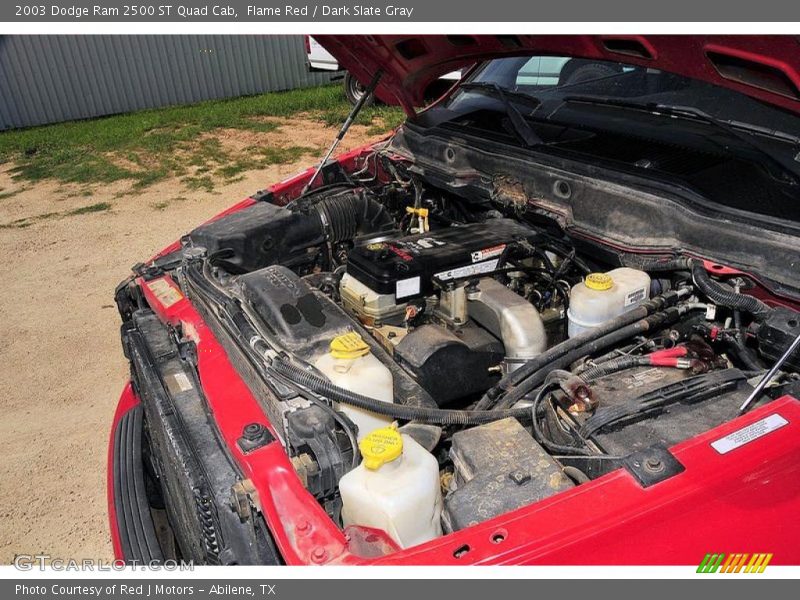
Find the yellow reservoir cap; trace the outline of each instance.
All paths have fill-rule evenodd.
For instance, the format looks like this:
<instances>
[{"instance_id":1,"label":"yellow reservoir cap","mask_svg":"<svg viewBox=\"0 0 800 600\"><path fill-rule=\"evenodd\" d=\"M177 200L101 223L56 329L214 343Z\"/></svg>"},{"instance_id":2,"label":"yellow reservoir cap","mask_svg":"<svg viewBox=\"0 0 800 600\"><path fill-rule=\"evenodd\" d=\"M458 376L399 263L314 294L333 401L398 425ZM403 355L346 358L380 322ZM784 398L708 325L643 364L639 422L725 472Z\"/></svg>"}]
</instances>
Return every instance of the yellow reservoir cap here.
<instances>
[{"instance_id":1,"label":"yellow reservoir cap","mask_svg":"<svg viewBox=\"0 0 800 600\"><path fill-rule=\"evenodd\" d=\"M613 285L613 280L611 276L605 273L591 273L586 275L584 283L589 289L603 291L610 289Z\"/></svg>"},{"instance_id":2,"label":"yellow reservoir cap","mask_svg":"<svg viewBox=\"0 0 800 600\"><path fill-rule=\"evenodd\" d=\"M330 344L330 352L333 357L339 359L355 359L369 354L370 348L358 333L353 332L349 332L333 339Z\"/></svg>"},{"instance_id":3,"label":"yellow reservoir cap","mask_svg":"<svg viewBox=\"0 0 800 600\"><path fill-rule=\"evenodd\" d=\"M359 449L362 455L365 468L372 470L376 470L385 464L398 458L402 455L403 447L403 442L401 434L397 430L396 424L394 424L390 426L374 430L365 436L359 444Z\"/></svg>"}]
</instances>

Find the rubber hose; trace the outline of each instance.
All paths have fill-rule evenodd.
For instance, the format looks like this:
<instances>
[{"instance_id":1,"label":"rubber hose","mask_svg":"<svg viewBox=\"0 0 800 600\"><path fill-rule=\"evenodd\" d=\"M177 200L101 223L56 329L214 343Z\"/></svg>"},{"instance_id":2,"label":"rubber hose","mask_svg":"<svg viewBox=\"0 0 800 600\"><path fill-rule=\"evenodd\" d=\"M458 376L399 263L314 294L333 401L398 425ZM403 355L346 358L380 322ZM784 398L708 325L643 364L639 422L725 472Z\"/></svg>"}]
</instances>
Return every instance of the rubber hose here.
<instances>
[{"instance_id":1,"label":"rubber hose","mask_svg":"<svg viewBox=\"0 0 800 600\"><path fill-rule=\"evenodd\" d=\"M314 208L318 214L328 240L333 243L350 240L360 234L367 234L390 230L394 228L394 222L390 213L385 207L363 190L349 191L326 197L315 204Z\"/></svg>"},{"instance_id":2,"label":"rubber hose","mask_svg":"<svg viewBox=\"0 0 800 600\"><path fill-rule=\"evenodd\" d=\"M759 371L763 369L763 366L759 364L757 360L752 356L749 349L738 339L731 339L729 342L729 348L736 358L744 365L747 370L754 371Z\"/></svg>"},{"instance_id":3,"label":"rubber hose","mask_svg":"<svg viewBox=\"0 0 800 600\"><path fill-rule=\"evenodd\" d=\"M698 261L692 263L692 277L697 286L705 295L716 303L729 308L741 310L750 313L758 320L762 320L772 309L767 305L753 296L737 293L726 285L713 281L710 277L702 263Z\"/></svg>"},{"instance_id":4,"label":"rubber hose","mask_svg":"<svg viewBox=\"0 0 800 600\"><path fill-rule=\"evenodd\" d=\"M479 425L509 417L527 421L531 420L531 412L529 408L500 411L451 410L402 405L379 400L349 391L298 367L282 358L276 358L271 365L277 373L286 377L295 383L331 400L395 419L442 425Z\"/></svg>"},{"instance_id":5,"label":"rubber hose","mask_svg":"<svg viewBox=\"0 0 800 600\"><path fill-rule=\"evenodd\" d=\"M632 355L634 356L623 356L617 357L591 367L582 372L579 376L585 381L589 381L597 379L613 373L635 367L649 364L647 356Z\"/></svg>"},{"instance_id":6,"label":"rubber hose","mask_svg":"<svg viewBox=\"0 0 800 600\"><path fill-rule=\"evenodd\" d=\"M593 341L640 320L654 312L677 301L680 295L675 291L670 291L644 302L635 308L596 327L583 332L552 347L505 376L491 389L487 391L478 403L476 409L488 409L500 395L509 391L536 371L549 366L554 362L577 348L582 348Z\"/></svg>"},{"instance_id":7,"label":"rubber hose","mask_svg":"<svg viewBox=\"0 0 800 600\"><path fill-rule=\"evenodd\" d=\"M562 470L567 476L578 484L587 483L591 481L589 477L585 473L579 469L573 466L568 465L563 467L562 466Z\"/></svg>"},{"instance_id":8,"label":"rubber hose","mask_svg":"<svg viewBox=\"0 0 800 600\"><path fill-rule=\"evenodd\" d=\"M622 264L646 271L662 271L691 270L693 281L703 293L717 304L733 309L747 311L759 320L771 311L770 307L753 296L739 293L720 283L713 281L706 270L703 261L685 258L669 259L641 257L637 255L626 255L622 257Z\"/></svg>"},{"instance_id":9,"label":"rubber hose","mask_svg":"<svg viewBox=\"0 0 800 600\"><path fill-rule=\"evenodd\" d=\"M526 379L510 390L506 394L496 406L494 410L503 410L520 400L543 382L550 371L566 367L583 356L592 355L599 351L615 345L632 337L646 333L662 326L676 322L682 314L678 308L672 307L661 312L655 313L637 321L573 348L558 358L547 362L529 375Z\"/></svg>"}]
</instances>

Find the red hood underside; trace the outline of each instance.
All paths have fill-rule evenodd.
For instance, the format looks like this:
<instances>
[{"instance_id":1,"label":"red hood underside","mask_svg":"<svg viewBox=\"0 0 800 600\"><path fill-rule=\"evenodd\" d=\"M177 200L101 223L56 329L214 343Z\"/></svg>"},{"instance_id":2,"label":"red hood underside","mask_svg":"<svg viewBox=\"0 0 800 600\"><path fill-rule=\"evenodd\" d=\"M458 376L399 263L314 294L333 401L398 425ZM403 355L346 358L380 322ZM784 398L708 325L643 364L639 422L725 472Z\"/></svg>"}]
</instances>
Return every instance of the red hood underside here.
<instances>
[{"instance_id":1,"label":"red hood underside","mask_svg":"<svg viewBox=\"0 0 800 600\"><path fill-rule=\"evenodd\" d=\"M320 35L315 37L343 66L362 82L368 82L379 68L385 73L376 94L383 99L395 98L411 116L414 107L422 104L426 87L442 74L492 58L530 54L566 56L623 62L663 70L736 90L771 104L800 113L800 40L795 36L689 35L624 36L614 35L435 35L430 36L374 35L355 36L341 35Z\"/></svg>"}]
</instances>

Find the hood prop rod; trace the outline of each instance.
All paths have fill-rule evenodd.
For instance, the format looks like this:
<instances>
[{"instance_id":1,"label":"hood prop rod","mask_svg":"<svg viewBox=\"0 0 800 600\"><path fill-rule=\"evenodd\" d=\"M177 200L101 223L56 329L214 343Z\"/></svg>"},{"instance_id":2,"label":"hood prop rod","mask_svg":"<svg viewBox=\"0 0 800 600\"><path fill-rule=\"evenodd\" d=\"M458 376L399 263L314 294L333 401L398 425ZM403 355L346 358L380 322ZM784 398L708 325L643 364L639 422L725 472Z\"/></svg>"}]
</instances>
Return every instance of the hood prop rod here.
<instances>
[{"instance_id":1,"label":"hood prop rod","mask_svg":"<svg viewBox=\"0 0 800 600\"><path fill-rule=\"evenodd\" d=\"M778 372L783 365L800 346L800 333L798 335L780 358L776 361L771 369L763 376L747 399L743 403L740 407L739 414L745 413L753 401L760 396L766 386Z\"/></svg>"},{"instance_id":2,"label":"hood prop rod","mask_svg":"<svg viewBox=\"0 0 800 600\"><path fill-rule=\"evenodd\" d=\"M372 96L384 72L379 69L374 75L371 81L365 89L364 93L355 104L352 109L330 147L314 173L302 190L301 196L306 193L317 178L339 144L344 137L365 104Z\"/></svg>"}]
</instances>

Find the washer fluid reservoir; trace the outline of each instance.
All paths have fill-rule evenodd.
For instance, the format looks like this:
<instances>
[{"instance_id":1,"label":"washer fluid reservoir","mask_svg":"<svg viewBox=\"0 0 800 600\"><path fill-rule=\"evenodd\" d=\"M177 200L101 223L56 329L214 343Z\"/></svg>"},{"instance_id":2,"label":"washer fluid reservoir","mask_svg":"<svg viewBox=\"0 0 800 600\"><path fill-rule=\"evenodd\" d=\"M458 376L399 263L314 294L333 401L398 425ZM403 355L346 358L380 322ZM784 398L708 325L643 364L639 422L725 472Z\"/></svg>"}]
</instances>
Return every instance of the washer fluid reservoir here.
<instances>
[{"instance_id":1,"label":"washer fluid reservoir","mask_svg":"<svg viewBox=\"0 0 800 600\"><path fill-rule=\"evenodd\" d=\"M359 445L363 460L359 466L342 477L338 485L342 501L342 519L345 526L354 525L384 530L402 548L412 547L442 535L441 515L442 503L438 463L435 457L412 438L397 431L396 425L369 432Z\"/></svg>"}]
</instances>

